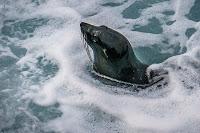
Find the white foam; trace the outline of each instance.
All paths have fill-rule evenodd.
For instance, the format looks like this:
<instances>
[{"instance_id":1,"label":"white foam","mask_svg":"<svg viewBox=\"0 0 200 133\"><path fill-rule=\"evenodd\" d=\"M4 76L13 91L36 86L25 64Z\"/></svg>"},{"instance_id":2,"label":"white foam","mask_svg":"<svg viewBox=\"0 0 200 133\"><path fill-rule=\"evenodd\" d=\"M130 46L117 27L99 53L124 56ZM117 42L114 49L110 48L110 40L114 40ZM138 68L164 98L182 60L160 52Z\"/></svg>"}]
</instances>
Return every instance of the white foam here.
<instances>
[{"instance_id":1,"label":"white foam","mask_svg":"<svg viewBox=\"0 0 200 133\"><path fill-rule=\"evenodd\" d=\"M183 129L187 132L193 127L191 125L187 126L188 122L197 123L200 119L199 113L200 109L198 97L199 97L199 80L195 78L199 77L199 68L192 68L192 63L185 64L186 60L195 61L199 63L199 59L196 58L198 50L200 40L199 35L199 30L188 40L185 35L185 30L193 26L199 27L199 23L192 22L184 16L192 5L190 0L183 1L173 1L169 3L156 4L143 12L141 18L134 20L125 20L120 13L134 1L129 2L121 6L109 8L101 7L100 4L106 2L101 0L93 1L75 1L69 0L65 1L53 0L30 10L35 11L24 17L35 17L39 16L51 18L55 18L56 20L41 28L34 32L34 37L25 40L23 46L28 49L28 53L18 63L18 65L29 65L33 71L39 69L35 65L37 57L43 55L52 60L58 65L59 69L54 77L42 83L31 86L26 98L31 98L34 102L43 106L52 105L56 103L60 104L59 110L64 114L59 118L49 121L46 126L49 128L59 132L109 132L109 130L103 129L107 125L112 127L116 124L107 117L101 117L99 121L90 121L95 116L98 117L98 112L104 112L104 115L115 117L120 126L116 129L130 132L139 131L171 132ZM100 25L104 24L118 30L128 37L133 46L144 46L157 44L165 37L169 38L171 44L180 43L187 46L188 50L186 54L170 58L163 63L153 68L163 67L169 70L169 85L165 89L169 91L163 97L159 91L151 92L146 92L146 95L132 94L134 95L119 95L114 93L110 93L104 90L111 90L111 87L100 82L89 75L90 71L85 68L89 65L88 57L85 53L81 39L79 25L80 21L85 21ZM164 31L162 35L154 35L149 33L133 32L131 29L133 24L141 23L145 24L148 18L153 17L155 12L157 17L162 20L163 16L159 13L169 8L173 8L176 12L175 16L170 18L177 21L172 25L163 27ZM184 80L186 84L194 87L194 90L189 90L182 80ZM155 92L155 98L147 97ZM174 37L174 33L178 33L180 37ZM115 86L114 88L122 90L125 89ZM93 108L97 108L101 111L93 111ZM95 16L89 17L87 15L96 14ZM177 70L180 65L183 69ZM87 114L93 112L94 116ZM130 22L126 26L125 22ZM28 75L25 71L24 76ZM61 21L64 23L59 23Z\"/></svg>"}]
</instances>

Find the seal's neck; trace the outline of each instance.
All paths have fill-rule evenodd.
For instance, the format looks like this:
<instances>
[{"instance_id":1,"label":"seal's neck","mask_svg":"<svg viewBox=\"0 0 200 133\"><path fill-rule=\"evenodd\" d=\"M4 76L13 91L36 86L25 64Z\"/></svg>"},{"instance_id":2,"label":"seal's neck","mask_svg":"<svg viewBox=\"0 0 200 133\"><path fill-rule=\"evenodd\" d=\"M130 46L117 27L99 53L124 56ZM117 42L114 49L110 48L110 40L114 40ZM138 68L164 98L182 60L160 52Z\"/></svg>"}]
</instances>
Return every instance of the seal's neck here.
<instances>
[{"instance_id":1,"label":"seal's neck","mask_svg":"<svg viewBox=\"0 0 200 133\"><path fill-rule=\"evenodd\" d=\"M131 66L131 71L129 70L128 76L129 78L132 77L131 80L131 82L141 84L148 84L149 82L147 74L147 71L148 65L147 65L143 63L138 59L134 53L133 49L131 48L133 47L129 48L129 62Z\"/></svg>"}]
</instances>

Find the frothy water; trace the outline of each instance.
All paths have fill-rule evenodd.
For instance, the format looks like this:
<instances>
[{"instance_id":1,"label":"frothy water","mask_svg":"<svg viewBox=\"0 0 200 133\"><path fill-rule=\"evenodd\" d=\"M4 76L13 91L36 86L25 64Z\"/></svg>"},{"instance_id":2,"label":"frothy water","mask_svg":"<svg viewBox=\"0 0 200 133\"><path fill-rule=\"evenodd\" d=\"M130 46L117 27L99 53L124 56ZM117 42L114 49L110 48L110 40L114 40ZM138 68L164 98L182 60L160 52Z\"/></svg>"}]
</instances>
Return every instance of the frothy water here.
<instances>
[{"instance_id":1,"label":"frothy water","mask_svg":"<svg viewBox=\"0 0 200 133\"><path fill-rule=\"evenodd\" d=\"M200 129L200 117L199 113L200 109L200 46L200 8L199 0L98 0L89 0L85 1L79 0L18 0L14 1L8 0L1 0L0 3L0 132L5 133L12 133L17 132L22 133L31 132L38 133L42 132L81 133L104 133L161 132L173 132L198 133ZM168 85L155 90L151 88L139 92L135 92L133 87L115 84L106 83L96 76L94 76L91 64L84 49L79 26L81 21L97 25L106 25L122 33L129 39L136 54L141 61L150 65L151 69L165 68L169 71L169 81Z\"/></svg>"}]
</instances>

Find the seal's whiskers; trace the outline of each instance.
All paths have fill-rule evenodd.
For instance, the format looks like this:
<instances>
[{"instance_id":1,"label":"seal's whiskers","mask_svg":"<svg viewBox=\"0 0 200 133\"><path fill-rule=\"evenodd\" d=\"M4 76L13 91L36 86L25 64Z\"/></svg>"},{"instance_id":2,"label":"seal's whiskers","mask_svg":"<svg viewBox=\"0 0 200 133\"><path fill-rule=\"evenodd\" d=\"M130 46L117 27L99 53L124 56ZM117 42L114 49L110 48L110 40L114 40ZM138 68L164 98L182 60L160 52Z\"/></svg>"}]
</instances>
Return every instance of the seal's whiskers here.
<instances>
[{"instance_id":1,"label":"seal's whiskers","mask_svg":"<svg viewBox=\"0 0 200 133\"><path fill-rule=\"evenodd\" d=\"M84 49L85 49L91 63L93 63L92 57L89 50L89 47L86 41L85 42L86 35L84 34L82 34L82 38L81 38L83 42Z\"/></svg>"}]
</instances>

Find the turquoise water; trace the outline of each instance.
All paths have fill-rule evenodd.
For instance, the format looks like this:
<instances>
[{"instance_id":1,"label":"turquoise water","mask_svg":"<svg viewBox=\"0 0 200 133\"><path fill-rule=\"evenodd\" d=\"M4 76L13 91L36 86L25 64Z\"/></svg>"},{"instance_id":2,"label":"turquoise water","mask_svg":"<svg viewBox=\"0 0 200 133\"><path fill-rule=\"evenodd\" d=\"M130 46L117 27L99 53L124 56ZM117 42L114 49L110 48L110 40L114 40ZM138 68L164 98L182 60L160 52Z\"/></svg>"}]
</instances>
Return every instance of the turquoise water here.
<instances>
[{"instance_id":1,"label":"turquoise water","mask_svg":"<svg viewBox=\"0 0 200 133\"><path fill-rule=\"evenodd\" d=\"M200 129L199 101L200 91L200 51L200 4L199 0L185 0L184 2L180 0L90 0L86 1L76 0L29 0L25 1L21 0L14 1L6 0L0 0L0 133L91 133L103 133L161 132L184 132L186 133L191 132L198 133ZM169 70L168 81L168 86L164 86L159 90L154 90L154 88L148 88L145 90L137 93L133 92L133 88L122 86L106 84L92 74L91 63L90 63L83 47L83 43L81 39L79 25L81 21L87 22L98 25L106 25L120 32L126 36L134 49L136 56L143 62L150 65L149 69L157 69L161 68Z\"/></svg>"}]
</instances>

